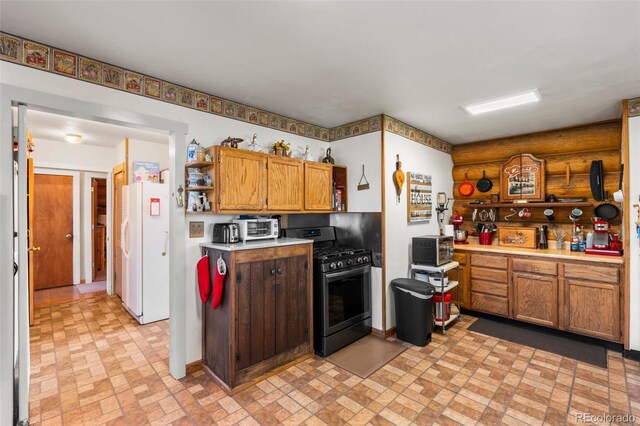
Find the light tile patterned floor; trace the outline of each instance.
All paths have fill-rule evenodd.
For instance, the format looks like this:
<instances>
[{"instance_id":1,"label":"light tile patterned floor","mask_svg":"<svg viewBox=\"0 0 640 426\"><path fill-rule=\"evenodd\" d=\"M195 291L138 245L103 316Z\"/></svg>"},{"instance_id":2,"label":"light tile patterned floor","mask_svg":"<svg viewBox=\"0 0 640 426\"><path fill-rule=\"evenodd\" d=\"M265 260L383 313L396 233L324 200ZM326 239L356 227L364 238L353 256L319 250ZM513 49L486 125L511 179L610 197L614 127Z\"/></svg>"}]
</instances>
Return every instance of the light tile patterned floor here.
<instances>
[{"instance_id":1,"label":"light tile patterned floor","mask_svg":"<svg viewBox=\"0 0 640 426\"><path fill-rule=\"evenodd\" d=\"M609 352L609 369L602 369L552 354L466 331L473 318L467 317L451 329L449 336L434 333L433 341L425 348L412 347L367 379L363 380L317 357L297 365L233 397L229 397L200 371L178 381L168 374L168 322L140 326L123 310L117 297L97 297L37 309L32 335L31 423L44 425L107 424L111 425L216 424L299 424L450 425L497 424L524 425L577 423L575 413L640 414L640 364Z\"/></svg>"}]
</instances>

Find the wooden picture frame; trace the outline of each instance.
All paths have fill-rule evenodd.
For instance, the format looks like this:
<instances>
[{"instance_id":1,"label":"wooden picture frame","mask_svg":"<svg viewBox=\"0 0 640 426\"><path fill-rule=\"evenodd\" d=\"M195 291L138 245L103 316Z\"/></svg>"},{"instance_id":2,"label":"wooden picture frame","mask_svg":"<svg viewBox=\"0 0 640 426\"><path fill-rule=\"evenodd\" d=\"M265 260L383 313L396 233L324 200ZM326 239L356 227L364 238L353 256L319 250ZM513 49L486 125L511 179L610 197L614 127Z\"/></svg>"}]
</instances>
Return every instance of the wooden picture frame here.
<instances>
[{"instance_id":1,"label":"wooden picture frame","mask_svg":"<svg viewBox=\"0 0 640 426\"><path fill-rule=\"evenodd\" d=\"M508 161L501 166L500 173L500 197L502 202L516 202L520 201L539 202L545 202L545 160L537 158L530 154L520 154L511 157Z\"/></svg>"}]
</instances>

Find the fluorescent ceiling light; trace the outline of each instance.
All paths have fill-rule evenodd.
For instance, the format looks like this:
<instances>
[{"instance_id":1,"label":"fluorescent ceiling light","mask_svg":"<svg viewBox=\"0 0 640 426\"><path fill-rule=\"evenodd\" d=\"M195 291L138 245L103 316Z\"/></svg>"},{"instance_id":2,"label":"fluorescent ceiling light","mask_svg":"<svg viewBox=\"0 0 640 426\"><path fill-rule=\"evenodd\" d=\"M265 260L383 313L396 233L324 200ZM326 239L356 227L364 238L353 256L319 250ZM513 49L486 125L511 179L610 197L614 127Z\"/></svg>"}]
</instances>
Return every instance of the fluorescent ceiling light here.
<instances>
[{"instance_id":1,"label":"fluorescent ceiling light","mask_svg":"<svg viewBox=\"0 0 640 426\"><path fill-rule=\"evenodd\" d=\"M68 143L77 144L81 143L82 141L82 136L78 134L67 133L64 138Z\"/></svg>"},{"instance_id":2,"label":"fluorescent ceiling light","mask_svg":"<svg viewBox=\"0 0 640 426\"><path fill-rule=\"evenodd\" d=\"M537 102L541 101L541 96L537 88L529 91L513 95L498 98L463 106L466 111L472 115L476 115L488 112L504 109L526 104Z\"/></svg>"}]
</instances>

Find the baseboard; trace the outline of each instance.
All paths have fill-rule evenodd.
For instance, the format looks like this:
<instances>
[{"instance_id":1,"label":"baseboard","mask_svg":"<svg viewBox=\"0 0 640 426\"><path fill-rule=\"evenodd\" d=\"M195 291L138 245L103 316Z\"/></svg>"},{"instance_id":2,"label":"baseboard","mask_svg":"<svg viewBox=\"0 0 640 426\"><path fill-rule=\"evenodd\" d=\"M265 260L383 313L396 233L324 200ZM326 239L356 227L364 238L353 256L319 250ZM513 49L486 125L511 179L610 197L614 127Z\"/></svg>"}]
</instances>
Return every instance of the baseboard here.
<instances>
[{"instance_id":1,"label":"baseboard","mask_svg":"<svg viewBox=\"0 0 640 426\"><path fill-rule=\"evenodd\" d=\"M375 329L377 328L372 328L371 334L376 337L381 338L385 338L385 333L383 330Z\"/></svg>"},{"instance_id":2,"label":"baseboard","mask_svg":"<svg viewBox=\"0 0 640 426\"><path fill-rule=\"evenodd\" d=\"M385 331L385 338L388 338L396 334L397 332L397 328L398 327L394 326Z\"/></svg>"},{"instance_id":3,"label":"baseboard","mask_svg":"<svg viewBox=\"0 0 640 426\"><path fill-rule=\"evenodd\" d=\"M623 353L624 358L631 359L631 360L640 361L640 351L636 350L624 350Z\"/></svg>"},{"instance_id":4,"label":"baseboard","mask_svg":"<svg viewBox=\"0 0 640 426\"><path fill-rule=\"evenodd\" d=\"M197 360L186 365L186 375L192 374L202 369L202 360Z\"/></svg>"}]
</instances>

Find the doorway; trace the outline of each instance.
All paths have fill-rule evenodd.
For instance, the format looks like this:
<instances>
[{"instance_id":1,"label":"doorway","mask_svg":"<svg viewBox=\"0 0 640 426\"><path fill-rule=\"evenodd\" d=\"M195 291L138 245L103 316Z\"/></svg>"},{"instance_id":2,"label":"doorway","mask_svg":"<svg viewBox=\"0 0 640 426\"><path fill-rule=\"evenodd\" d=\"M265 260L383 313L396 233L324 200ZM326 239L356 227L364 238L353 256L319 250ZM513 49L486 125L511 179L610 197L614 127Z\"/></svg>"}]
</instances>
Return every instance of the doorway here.
<instances>
[{"instance_id":1,"label":"doorway","mask_svg":"<svg viewBox=\"0 0 640 426\"><path fill-rule=\"evenodd\" d=\"M12 282L12 269L15 275L15 286L1 286L0 295L0 341L15 342L13 351L0 351L0 364L3 369L13 369L15 381L1 381L0 386L0 411L2 420L10 420L13 401L18 401L16 420L28 420L29 372L29 323L28 266L27 203L27 181L25 172L13 174L13 127L17 124L16 135L17 145L16 170L27 170L26 109L39 109L65 113L71 116L111 123L133 128L158 129L169 136L170 167L176 170L184 170L184 157L175 153L186 149L185 139L189 129L186 124L140 113L18 87L0 84L0 187L3 201L0 205L0 252L7 253L15 252L15 257L7 256L0 258L0 282ZM184 377L186 368L185 333L186 300L182 284L185 274L185 232L184 207L173 202L168 210L170 229L168 241L170 268L170 314L171 320L168 324L169 333L169 371L174 378ZM180 183L177 174L170 174L170 188L177 188ZM17 120L12 122L11 111L12 106L18 106L19 112ZM18 269L11 268L15 258ZM14 218L17 223L14 237ZM16 182L16 192L12 190Z\"/></svg>"},{"instance_id":2,"label":"doorway","mask_svg":"<svg viewBox=\"0 0 640 426\"><path fill-rule=\"evenodd\" d=\"M107 244L106 235L108 223L107 222L107 182L106 178L91 178L91 255L92 253L91 271L92 283L104 283L106 291L107 249Z\"/></svg>"}]
</instances>

